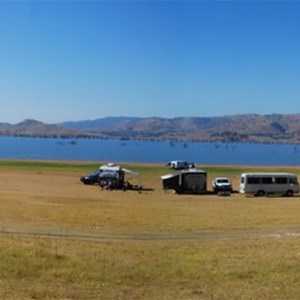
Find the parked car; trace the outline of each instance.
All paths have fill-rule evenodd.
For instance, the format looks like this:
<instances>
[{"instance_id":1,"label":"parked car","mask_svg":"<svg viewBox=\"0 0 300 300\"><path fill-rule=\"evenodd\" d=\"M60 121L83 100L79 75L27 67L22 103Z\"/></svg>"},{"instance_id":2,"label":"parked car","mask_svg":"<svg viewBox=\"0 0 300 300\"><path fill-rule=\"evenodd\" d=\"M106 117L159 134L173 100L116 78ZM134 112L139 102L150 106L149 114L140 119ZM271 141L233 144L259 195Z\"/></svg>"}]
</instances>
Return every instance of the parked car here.
<instances>
[{"instance_id":1,"label":"parked car","mask_svg":"<svg viewBox=\"0 0 300 300\"><path fill-rule=\"evenodd\" d=\"M231 193L232 191L232 184L229 178L225 177L216 177L212 182L212 188L214 193L227 192Z\"/></svg>"},{"instance_id":2,"label":"parked car","mask_svg":"<svg viewBox=\"0 0 300 300\"><path fill-rule=\"evenodd\" d=\"M99 184L99 177L100 171L96 171L90 174L85 176L81 176L79 180L85 184L90 185L95 184Z\"/></svg>"}]
</instances>

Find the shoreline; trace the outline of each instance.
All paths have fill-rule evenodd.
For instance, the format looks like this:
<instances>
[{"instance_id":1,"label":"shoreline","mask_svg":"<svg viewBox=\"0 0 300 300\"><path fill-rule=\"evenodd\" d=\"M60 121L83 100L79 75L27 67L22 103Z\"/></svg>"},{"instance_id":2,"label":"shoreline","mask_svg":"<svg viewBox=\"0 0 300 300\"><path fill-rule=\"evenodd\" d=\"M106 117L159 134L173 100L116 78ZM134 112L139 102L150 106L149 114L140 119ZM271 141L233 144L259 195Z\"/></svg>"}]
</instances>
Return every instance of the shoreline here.
<instances>
[{"instance_id":1,"label":"shoreline","mask_svg":"<svg viewBox=\"0 0 300 300\"><path fill-rule=\"evenodd\" d=\"M28 159L8 158L4 158L0 160L0 164L11 163L26 163L49 164L74 165L84 166L85 165L92 165L96 164L103 165L110 163L114 163L116 165L123 165L153 167L161 167L168 171L173 172L177 171L167 167L165 163L136 162L120 161L110 162L112 161L92 160L70 160L48 159ZM213 169L215 168L236 169L252 168L259 169L276 169L280 168L285 169L299 169L299 165L260 165L241 165L209 164L202 164L196 163L196 169L210 168Z\"/></svg>"}]
</instances>

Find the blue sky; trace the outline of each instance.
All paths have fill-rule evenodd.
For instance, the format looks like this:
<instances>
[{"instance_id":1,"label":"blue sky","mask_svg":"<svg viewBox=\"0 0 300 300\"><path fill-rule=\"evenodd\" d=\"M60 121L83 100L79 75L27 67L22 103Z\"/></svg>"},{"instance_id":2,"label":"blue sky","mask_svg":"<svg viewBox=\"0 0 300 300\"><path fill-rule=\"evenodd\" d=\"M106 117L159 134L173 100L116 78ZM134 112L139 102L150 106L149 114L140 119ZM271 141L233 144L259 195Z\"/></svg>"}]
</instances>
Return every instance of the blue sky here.
<instances>
[{"instance_id":1,"label":"blue sky","mask_svg":"<svg viewBox=\"0 0 300 300\"><path fill-rule=\"evenodd\" d=\"M0 1L0 99L2 106L0 113L0 122L17 123L28 117L49 123L73 120L94 119L109 116L157 116L162 117L195 116L200 117L252 113L264 114L279 113L299 113L300 82L300 2L296 1L102 1L42 1Z\"/></svg>"}]
</instances>

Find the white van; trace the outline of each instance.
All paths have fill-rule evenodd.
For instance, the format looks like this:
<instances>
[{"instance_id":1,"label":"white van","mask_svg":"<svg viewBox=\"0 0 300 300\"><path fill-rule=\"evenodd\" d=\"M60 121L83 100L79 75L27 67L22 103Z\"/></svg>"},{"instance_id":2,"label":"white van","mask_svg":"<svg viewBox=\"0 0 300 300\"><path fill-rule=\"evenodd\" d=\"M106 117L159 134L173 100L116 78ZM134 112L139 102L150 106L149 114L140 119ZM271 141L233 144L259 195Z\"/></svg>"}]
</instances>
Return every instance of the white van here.
<instances>
[{"instance_id":1,"label":"white van","mask_svg":"<svg viewBox=\"0 0 300 300\"><path fill-rule=\"evenodd\" d=\"M240 193L251 194L257 196L263 196L269 194L280 194L286 196L292 196L296 193L299 193L299 185L297 175L289 173L242 173L240 180Z\"/></svg>"},{"instance_id":2,"label":"white van","mask_svg":"<svg viewBox=\"0 0 300 300\"><path fill-rule=\"evenodd\" d=\"M186 161L176 160L174 161L172 161L167 164L167 166L168 166L175 170L186 170L195 168L195 164L194 163L190 163Z\"/></svg>"}]
</instances>

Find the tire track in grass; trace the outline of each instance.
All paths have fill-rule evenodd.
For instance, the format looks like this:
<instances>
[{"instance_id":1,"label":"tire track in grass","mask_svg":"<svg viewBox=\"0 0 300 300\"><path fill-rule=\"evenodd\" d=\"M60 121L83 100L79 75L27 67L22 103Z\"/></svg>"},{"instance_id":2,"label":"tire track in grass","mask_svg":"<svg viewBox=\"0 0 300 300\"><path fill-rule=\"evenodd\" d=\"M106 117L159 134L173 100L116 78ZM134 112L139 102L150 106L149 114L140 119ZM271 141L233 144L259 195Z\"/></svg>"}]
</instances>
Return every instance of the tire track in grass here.
<instances>
[{"instance_id":1,"label":"tire track in grass","mask_svg":"<svg viewBox=\"0 0 300 300\"><path fill-rule=\"evenodd\" d=\"M0 232L0 236L12 236L45 238L82 241L91 242L104 242L102 243L111 242L147 242L151 243L168 242L181 243L191 242L189 243L197 242L222 241L244 240L251 239L261 239L296 238L300 238L300 231L288 231L280 230L276 231L254 230L218 231L205 231L189 233L179 232L181 233L142 233L138 232L134 233L108 231L95 233L85 232L57 231L24 231L18 230L2 229Z\"/></svg>"}]
</instances>

